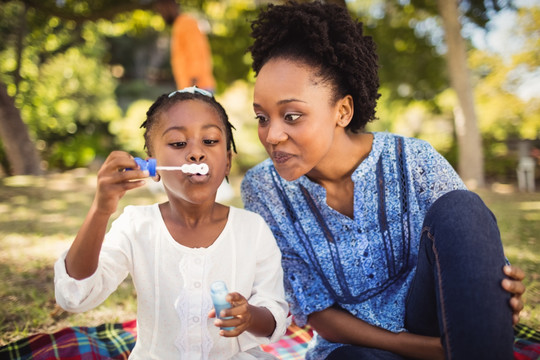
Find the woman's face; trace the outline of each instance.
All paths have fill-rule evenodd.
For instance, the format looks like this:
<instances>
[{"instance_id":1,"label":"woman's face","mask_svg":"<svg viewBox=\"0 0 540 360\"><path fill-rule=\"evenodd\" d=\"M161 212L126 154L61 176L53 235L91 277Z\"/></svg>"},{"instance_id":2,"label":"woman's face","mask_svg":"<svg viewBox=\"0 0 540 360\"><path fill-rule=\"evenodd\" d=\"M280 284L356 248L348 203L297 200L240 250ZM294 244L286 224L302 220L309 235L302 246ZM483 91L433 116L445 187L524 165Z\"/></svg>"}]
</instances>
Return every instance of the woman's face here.
<instances>
[{"instance_id":1,"label":"woman's face","mask_svg":"<svg viewBox=\"0 0 540 360\"><path fill-rule=\"evenodd\" d=\"M254 92L254 109L258 122L258 132L259 138L273 162L280 176L289 181L294 180L320 166L332 147L334 140L336 125L339 120L339 101L332 105L332 88L314 75L316 71L311 67L294 61L279 59L271 59L261 69L256 80Z\"/></svg>"},{"instance_id":2,"label":"woman's face","mask_svg":"<svg viewBox=\"0 0 540 360\"><path fill-rule=\"evenodd\" d=\"M206 201L214 201L217 190L224 178L229 174L231 153L226 148L226 132L225 127L217 112L210 104L197 100L188 100L178 102L165 112L161 114L158 122L152 131L151 140L152 155L156 158L157 166L180 166L184 164L194 164L206 163L210 169L206 175L195 174L187 174L180 171L158 171L170 199L174 197L183 199L193 203L200 203Z\"/></svg>"}]
</instances>

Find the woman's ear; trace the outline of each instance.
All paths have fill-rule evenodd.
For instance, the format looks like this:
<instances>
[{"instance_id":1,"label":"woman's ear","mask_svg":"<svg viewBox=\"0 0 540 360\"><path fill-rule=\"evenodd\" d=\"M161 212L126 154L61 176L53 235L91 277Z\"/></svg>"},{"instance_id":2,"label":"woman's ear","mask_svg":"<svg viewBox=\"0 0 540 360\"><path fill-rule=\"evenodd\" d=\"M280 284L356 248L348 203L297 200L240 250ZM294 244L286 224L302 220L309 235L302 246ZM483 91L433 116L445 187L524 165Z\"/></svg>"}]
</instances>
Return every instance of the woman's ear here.
<instances>
[{"instance_id":1,"label":"woman's ear","mask_svg":"<svg viewBox=\"0 0 540 360\"><path fill-rule=\"evenodd\" d=\"M347 95L339 100L337 104L338 114L337 125L344 128L348 126L348 125L352 119L354 112L354 104L353 99L351 95Z\"/></svg>"}]
</instances>

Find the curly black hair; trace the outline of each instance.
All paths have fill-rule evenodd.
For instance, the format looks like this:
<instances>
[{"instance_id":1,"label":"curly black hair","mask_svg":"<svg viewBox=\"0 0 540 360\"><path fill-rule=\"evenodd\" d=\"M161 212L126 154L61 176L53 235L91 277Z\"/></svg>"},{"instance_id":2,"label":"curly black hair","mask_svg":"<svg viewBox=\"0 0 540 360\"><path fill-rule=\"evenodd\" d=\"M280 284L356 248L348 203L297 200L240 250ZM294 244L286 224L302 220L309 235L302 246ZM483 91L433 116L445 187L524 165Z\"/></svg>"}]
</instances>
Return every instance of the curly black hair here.
<instances>
[{"instance_id":1,"label":"curly black hair","mask_svg":"<svg viewBox=\"0 0 540 360\"><path fill-rule=\"evenodd\" d=\"M379 95L378 58L375 44L371 37L363 35L363 24L353 19L346 9L337 5L318 2L300 3L290 1L283 5L269 5L251 25L254 42L249 48L253 61L252 66L256 75L271 58L282 58L300 62L315 68L319 77L333 86L335 95L333 102L349 94L353 97L355 110L352 120L346 128L354 132L362 131L368 122L375 120L375 109Z\"/></svg>"},{"instance_id":2,"label":"curly black hair","mask_svg":"<svg viewBox=\"0 0 540 360\"><path fill-rule=\"evenodd\" d=\"M150 139L152 129L161 114L171 108L175 104L182 101L193 100L203 101L213 107L216 111L225 126L226 132L226 147L228 151L232 148L236 154L236 148L232 131L234 127L229 121L227 113L223 107L213 96L209 96L198 93L196 93L177 91L170 94L163 94L157 98L146 113L147 119L141 124L140 128L145 128L144 136L145 142L144 146L149 156L151 156Z\"/></svg>"}]
</instances>

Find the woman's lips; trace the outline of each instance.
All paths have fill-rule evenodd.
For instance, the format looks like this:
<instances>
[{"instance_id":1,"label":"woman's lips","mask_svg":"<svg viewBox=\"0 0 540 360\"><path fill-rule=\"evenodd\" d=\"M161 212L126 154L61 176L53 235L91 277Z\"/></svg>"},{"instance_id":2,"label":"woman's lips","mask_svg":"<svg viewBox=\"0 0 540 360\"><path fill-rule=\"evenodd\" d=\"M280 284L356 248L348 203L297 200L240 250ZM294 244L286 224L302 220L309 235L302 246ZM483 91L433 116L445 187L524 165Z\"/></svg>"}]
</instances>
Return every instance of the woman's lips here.
<instances>
[{"instance_id":1,"label":"woman's lips","mask_svg":"<svg viewBox=\"0 0 540 360\"><path fill-rule=\"evenodd\" d=\"M288 161L293 156L290 154L285 152L275 151L273 152L272 153L272 157L273 161L277 164L282 164Z\"/></svg>"}]
</instances>

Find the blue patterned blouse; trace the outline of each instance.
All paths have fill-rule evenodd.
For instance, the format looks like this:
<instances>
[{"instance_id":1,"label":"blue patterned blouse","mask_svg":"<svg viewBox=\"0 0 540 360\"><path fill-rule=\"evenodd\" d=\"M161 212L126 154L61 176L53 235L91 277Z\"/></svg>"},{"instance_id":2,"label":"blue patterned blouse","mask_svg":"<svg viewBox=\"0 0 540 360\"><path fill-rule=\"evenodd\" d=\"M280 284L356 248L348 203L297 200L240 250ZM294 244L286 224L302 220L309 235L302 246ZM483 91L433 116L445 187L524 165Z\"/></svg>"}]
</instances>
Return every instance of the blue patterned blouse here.
<instances>
[{"instance_id":1,"label":"blue patterned blouse","mask_svg":"<svg viewBox=\"0 0 540 360\"><path fill-rule=\"evenodd\" d=\"M301 326L306 324L308 315L336 304L366 322L394 332L403 331L406 298L416 266L420 233L424 217L431 204L442 195L454 189L466 189L464 184L449 163L426 142L418 139L401 137L388 133L375 133L371 152L352 174L354 185L354 220L327 206L325 189L304 176L290 182L283 180L277 173L269 158L247 172L242 184L242 197L246 208L260 214L270 226L281 250L286 292L296 323ZM317 336L305 359L324 359L331 351L340 346Z\"/></svg>"}]
</instances>

